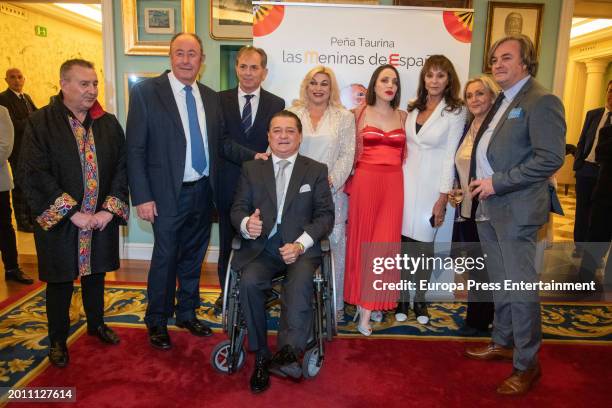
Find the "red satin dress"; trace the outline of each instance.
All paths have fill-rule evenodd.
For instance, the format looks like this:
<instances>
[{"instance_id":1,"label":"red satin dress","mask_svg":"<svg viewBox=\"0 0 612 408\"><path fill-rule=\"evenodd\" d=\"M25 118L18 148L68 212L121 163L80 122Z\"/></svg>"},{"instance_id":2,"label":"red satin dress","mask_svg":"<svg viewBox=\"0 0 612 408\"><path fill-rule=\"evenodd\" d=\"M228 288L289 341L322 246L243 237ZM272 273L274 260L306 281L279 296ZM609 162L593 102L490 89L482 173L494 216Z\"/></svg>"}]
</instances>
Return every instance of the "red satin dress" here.
<instances>
[{"instance_id":1,"label":"red satin dress","mask_svg":"<svg viewBox=\"0 0 612 408\"><path fill-rule=\"evenodd\" d=\"M363 142L363 150L358 159L354 173L344 190L349 196L344 293L345 301L351 304L358 305L370 310L388 310L396 307L400 291L380 289L385 282L397 283L400 279L399 270L394 269L378 274L373 272L374 258L385 257L393 257L400 252L401 232L403 209L403 183L402 162L405 155L406 143L406 135L404 129L400 128L386 132L367 124L361 131Z\"/></svg>"}]
</instances>

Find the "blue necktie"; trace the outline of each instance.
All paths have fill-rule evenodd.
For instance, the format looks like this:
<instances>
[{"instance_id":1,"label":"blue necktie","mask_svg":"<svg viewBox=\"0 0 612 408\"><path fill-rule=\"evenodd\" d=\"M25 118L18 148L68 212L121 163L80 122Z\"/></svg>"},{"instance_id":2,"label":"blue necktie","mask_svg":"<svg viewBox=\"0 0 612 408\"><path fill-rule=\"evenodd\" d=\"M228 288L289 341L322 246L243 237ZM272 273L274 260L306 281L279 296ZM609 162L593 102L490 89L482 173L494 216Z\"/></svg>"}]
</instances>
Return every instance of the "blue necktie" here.
<instances>
[{"instance_id":1,"label":"blue necktie","mask_svg":"<svg viewBox=\"0 0 612 408\"><path fill-rule=\"evenodd\" d=\"M252 126L252 114L251 99L255 95L243 95L246 99L246 103L243 109L242 113L241 122L243 131L247 137Z\"/></svg>"},{"instance_id":2,"label":"blue necktie","mask_svg":"<svg viewBox=\"0 0 612 408\"><path fill-rule=\"evenodd\" d=\"M206 168L207 163L202 135L198 119L195 99L192 93L192 87L188 85L184 87L186 98L191 146L191 150L192 168L202 175Z\"/></svg>"}]
</instances>

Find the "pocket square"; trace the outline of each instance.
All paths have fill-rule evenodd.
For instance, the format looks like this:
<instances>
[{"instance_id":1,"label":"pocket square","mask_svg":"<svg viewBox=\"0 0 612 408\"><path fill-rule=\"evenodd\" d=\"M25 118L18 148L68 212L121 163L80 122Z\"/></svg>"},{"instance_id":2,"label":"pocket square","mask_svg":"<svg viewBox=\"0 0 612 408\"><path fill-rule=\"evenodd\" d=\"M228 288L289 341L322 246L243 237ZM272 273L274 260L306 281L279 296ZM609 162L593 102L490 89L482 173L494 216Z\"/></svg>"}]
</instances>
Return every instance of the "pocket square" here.
<instances>
[{"instance_id":1,"label":"pocket square","mask_svg":"<svg viewBox=\"0 0 612 408\"><path fill-rule=\"evenodd\" d=\"M520 107L515 107L510 111L508 115L508 119L515 119L520 118L523 116L524 112L522 108Z\"/></svg>"},{"instance_id":2,"label":"pocket square","mask_svg":"<svg viewBox=\"0 0 612 408\"><path fill-rule=\"evenodd\" d=\"M300 193L310 192L311 190L311 189L310 185L306 184L305 184L300 187L299 192Z\"/></svg>"}]
</instances>

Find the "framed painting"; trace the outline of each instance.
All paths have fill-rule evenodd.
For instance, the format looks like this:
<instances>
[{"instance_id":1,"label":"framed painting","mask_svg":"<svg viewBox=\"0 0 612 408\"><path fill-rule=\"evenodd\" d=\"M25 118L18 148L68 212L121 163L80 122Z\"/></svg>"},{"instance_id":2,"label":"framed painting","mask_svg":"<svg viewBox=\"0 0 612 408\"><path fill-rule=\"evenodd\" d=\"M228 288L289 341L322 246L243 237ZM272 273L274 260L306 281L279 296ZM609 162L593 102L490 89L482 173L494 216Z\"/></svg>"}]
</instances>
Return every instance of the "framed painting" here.
<instances>
[{"instance_id":1,"label":"framed painting","mask_svg":"<svg viewBox=\"0 0 612 408\"><path fill-rule=\"evenodd\" d=\"M195 0L123 0L122 4L124 40L124 51L126 55L169 55L169 43L173 35L179 32L195 32Z\"/></svg>"},{"instance_id":2,"label":"framed painting","mask_svg":"<svg viewBox=\"0 0 612 408\"><path fill-rule=\"evenodd\" d=\"M210 0L210 34L211 38L219 40L252 40L253 6L251 0ZM328 3L351 4L378 4L379 0L310 0L305 3ZM283 0L283 2L305 2L301 0Z\"/></svg>"},{"instance_id":3,"label":"framed painting","mask_svg":"<svg viewBox=\"0 0 612 408\"><path fill-rule=\"evenodd\" d=\"M246 40L252 39L253 6L251 0L210 0L210 38L217 39Z\"/></svg>"},{"instance_id":4,"label":"framed painting","mask_svg":"<svg viewBox=\"0 0 612 408\"><path fill-rule=\"evenodd\" d=\"M539 56L543 14L544 4L540 3L521 3L499 2L489 2L486 36L485 37L485 53L483 59L483 72L487 73L491 73L491 67L488 60L488 51L493 44L499 39L508 35L523 34L531 39L535 47L537 56Z\"/></svg>"}]
</instances>

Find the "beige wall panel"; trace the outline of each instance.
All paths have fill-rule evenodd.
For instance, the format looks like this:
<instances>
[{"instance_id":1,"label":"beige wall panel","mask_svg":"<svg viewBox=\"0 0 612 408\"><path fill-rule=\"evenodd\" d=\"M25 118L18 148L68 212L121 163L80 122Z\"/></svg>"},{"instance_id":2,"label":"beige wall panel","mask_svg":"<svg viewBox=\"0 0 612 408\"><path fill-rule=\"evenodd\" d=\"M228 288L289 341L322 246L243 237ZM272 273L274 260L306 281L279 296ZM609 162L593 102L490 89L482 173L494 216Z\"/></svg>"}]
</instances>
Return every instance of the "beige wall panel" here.
<instances>
[{"instance_id":1,"label":"beige wall panel","mask_svg":"<svg viewBox=\"0 0 612 408\"><path fill-rule=\"evenodd\" d=\"M21 69L26 79L24 90L30 95L39 107L47 104L50 97L59 91L59 68L62 62L70 58L81 58L89 60L95 64L99 82L99 102L104 105L104 85L102 37L101 33L86 29L27 10L27 19L15 17L0 13L0 43L2 47L0 54L0 74L2 79L0 89L6 89L5 74L7 68L14 67ZM35 29L36 25L46 27L47 31L47 37L40 37L35 35Z\"/></svg>"}]
</instances>

